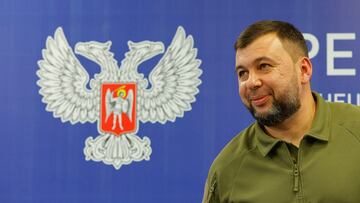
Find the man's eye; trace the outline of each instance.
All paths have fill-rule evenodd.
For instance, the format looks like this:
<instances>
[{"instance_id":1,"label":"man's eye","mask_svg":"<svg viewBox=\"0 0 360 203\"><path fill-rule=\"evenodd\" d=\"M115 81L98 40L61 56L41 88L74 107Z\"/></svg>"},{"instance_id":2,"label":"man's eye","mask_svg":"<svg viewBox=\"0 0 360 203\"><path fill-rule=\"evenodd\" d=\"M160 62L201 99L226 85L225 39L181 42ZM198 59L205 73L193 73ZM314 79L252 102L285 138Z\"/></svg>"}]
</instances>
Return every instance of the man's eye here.
<instances>
[{"instance_id":1,"label":"man's eye","mask_svg":"<svg viewBox=\"0 0 360 203\"><path fill-rule=\"evenodd\" d=\"M263 64L260 64L259 68L261 69L265 69L270 67L270 64L265 63L261 63Z\"/></svg>"},{"instance_id":2,"label":"man's eye","mask_svg":"<svg viewBox=\"0 0 360 203\"><path fill-rule=\"evenodd\" d=\"M247 71L241 70L239 71L238 72L238 77L241 79L245 79L247 74Z\"/></svg>"}]
</instances>

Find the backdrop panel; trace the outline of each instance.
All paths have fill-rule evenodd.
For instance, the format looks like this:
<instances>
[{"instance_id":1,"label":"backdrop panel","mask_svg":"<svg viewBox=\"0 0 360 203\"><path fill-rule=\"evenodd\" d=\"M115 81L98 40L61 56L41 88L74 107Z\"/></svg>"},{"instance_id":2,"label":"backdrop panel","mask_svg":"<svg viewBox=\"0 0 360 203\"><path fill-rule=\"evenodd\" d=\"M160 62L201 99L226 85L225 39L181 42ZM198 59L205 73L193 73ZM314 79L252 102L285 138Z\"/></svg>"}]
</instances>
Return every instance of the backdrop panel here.
<instances>
[{"instance_id":1,"label":"backdrop panel","mask_svg":"<svg viewBox=\"0 0 360 203\"><path fill-rule=\"evenodd\" d=\"M103 202L137 203L142 202L170 203L200 202L207 173L212 161L226 143L253 120L239 99L236 75L234 68L234 55L233 44L240 31L252 22L263 19L274 19L288 21L294 24L306 34L310 49L314 68L312 87L330 101L347 102L360 105L359 73L360 59L360 41L358 37L360 27L355 21L360 18L360 2L355 0L342 2L333 0L325 1L298 0L290 1L252 1L248 0L230 1L192 1L188 0L174 1L163 0L155 1L88 1L65 0L61 1L37 0L1 0L0 5L0 60L1 70L0 91L0 119L1 123L0 146L0 202ZM101 42L112 41L110 49L119 65L129 50L128 41L139 42L147 40L163 42L165 50L169 47L179 26L183 27L185 33L193 37L193 45L197 50L196 58L201 60L201 70L199 92L195 96L196 100L191 105L191 109L175 120L164 123L139 122L137 135L141 138L145 136L149 138L152 151L148 161L144 160L121 166L118 170L113 165L107 165L102 162L86 161L84 152L85 140L90 136L95 137L99 134L97 123L79 123L63 122L46 109L46 104L42 102L43 96L39 94L40 87L36 84L40 77L35 73L39 70L38 61L43 59L42 50L46 48L46 42L49 36L53 37L56 29L61 27L72 51L78 42L96 41ZM165 54L160 54L148 59L138 66L138 70L147 78ZM78 54L74 55L85 68L92 79L100 70L99 65Z\"/></svg>"}]
</instances>

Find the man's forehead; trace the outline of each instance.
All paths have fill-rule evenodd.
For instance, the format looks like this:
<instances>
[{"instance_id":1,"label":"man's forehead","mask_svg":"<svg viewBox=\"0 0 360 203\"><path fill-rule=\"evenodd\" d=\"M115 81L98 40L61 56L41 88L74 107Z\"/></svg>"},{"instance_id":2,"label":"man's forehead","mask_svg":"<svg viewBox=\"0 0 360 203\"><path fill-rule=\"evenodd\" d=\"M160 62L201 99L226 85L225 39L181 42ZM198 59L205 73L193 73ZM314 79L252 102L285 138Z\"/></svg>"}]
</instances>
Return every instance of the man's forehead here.
<instances>
[{"instance_id":1,"label":"man's forehead","mask_svg":"<svg viewBox=\"0 0 360 203\"><path fill-rule=\"evenodd\" d=\"M283 53L287 53L283 46L281 41L277 36L275 33L270 33L263 36L262 36L255 40L250 44L246 47L242 49L238 49L236 52L236 62L239 63L250 63L257 59L261 57L264 58L270 58L279 59L279 55Z\"/></svg>"},{"instance_id":2,"label":"man's forehead","mask_svg":"<svg viewBox=\"0 0 360 203\"><path fill-rule=\"evenodd\" d=\"M253 51L265 51L275 49L281 49L283 48L281 40L279 39L275 33L269 33L258 38L248 45L247 47L240 49L237 50L236 54L241 56L241 55L245 54L253 53Z\"/></svg>"}]
</instances>

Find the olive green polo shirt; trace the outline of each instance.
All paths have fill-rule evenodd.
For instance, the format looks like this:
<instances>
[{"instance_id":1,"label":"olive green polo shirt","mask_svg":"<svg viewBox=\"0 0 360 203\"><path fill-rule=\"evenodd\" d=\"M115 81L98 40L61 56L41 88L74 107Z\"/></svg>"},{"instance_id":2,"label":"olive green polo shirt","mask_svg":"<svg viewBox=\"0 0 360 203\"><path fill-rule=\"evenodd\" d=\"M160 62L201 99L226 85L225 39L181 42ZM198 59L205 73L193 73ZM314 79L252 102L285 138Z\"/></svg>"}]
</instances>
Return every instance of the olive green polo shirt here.
<instances>
[{"instance_id":1,"label":"olive green polo shirt","mask_svg":"<svg viewBox=\"0 0 360 203\"><path fill-rule=\"evenodd\" d=\"M248 127L227 144L215 160L210 169L205 189L203 202L210 203L291 203L295 202L318 203L360 203L360 107L342 103L335 103L325 102L318 94L313 93L316 103L316 114L311 128L301 141L299 148L269 136L265 133L257 122Z\"/></svg>"}]
</instances>

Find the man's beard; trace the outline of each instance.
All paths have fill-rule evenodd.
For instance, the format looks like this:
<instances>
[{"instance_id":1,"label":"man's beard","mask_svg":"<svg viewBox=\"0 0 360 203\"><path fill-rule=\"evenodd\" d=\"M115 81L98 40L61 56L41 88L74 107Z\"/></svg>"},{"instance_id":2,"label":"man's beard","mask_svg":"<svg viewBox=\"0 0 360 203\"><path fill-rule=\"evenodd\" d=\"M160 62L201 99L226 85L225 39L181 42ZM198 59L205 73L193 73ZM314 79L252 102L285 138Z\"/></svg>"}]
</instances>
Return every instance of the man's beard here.
<instances>
[{"instance_id":1,"label":"man's beard","mask_svg":"<svg viewBox=\"0 0 360 203\"><path fill-rule=\"evenodd\" d=\"M295 91L296 92L291 95L287 94L288 95L284 95L280 98L276 99L274 94L273 97L273 103L271 108L268 112L262 113L256 112L255 108L250 105L250 107L247 107L250 112L255 119L262 125L267 126L275 126L281 123L287 119L296 112L297 112L300 107L301 106L299 97L297 93L299 92Z\"/></svg>"}]
</instances>

